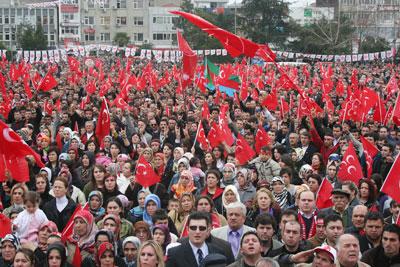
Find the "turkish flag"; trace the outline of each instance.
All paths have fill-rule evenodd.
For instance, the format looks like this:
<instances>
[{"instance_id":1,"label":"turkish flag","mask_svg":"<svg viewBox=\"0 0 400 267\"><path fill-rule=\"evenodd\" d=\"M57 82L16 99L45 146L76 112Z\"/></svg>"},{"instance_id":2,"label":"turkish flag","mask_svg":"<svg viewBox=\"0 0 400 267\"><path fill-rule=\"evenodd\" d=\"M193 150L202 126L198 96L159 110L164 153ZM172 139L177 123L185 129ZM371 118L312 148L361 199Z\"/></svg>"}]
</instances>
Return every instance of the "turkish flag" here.
<instances>
[{"instance_id":1,"label":"turkish flag","mask_svg":"<svg viewBox=\"0 0 400 267\"><path fill-rule=\"evenodd\" d=\"M0 214L0 225L1 223L0 232L0 238L4 238L7 234L11 234L12 232L12 223L10 219L5 215L1 213Z\"/></svg>"},{"instance_id":2,"label":"turkish flag","mask_svg":"<svg viewBox=\"0 0 400 267\"><path fill-rule=\"evenodd\" d=\"M96 89L95 81L93 80L91 81L89 81L86 86L85 89L88 95L90 95L94 93L95 93Z\"/></svg>"},{"instance_id":3,"label":"turkish flag","mask_svg":"<svg viewBox=\"0 0 400 267\"><path fill-rule=\"evenodd\" d=\"M170 11L170 13L182 16L183 17L198 27L202 30L206 32L211 36L219 40L219 41L224 47L227 51L232 57L236 57L242 55L250 57L254 57L256 54L258 52L262 58L270 59L267 61L272 61L275 59L275 55L267 45L260 45L253 42L247 39L238 36L228 31L222 29L202 18L196 15L181 11Z\"/></svg>"},{"instance_id":4,"label":"turkish flag","mask_svg":"<svg viewBox=\"0 0 400 267\"><path fill-rule=\"evenodd\" d=\"M396 99L396 101L395 105L393 109L393 113L392 116L393 120L396 124L398 127L400 124L396 123L399 122L400 116L400 102L399 104L400 93L399 93Z\"/></svg>"},{"instance_id":5,"label":"turkish flag","mask_svg":"<svg viewBox=\"0 0 400 267\"><path fill-rule=\"evenodd\" d=\"M336 85L336 92L338 96L343 96L344 92L344 87L343 83L341 79L339 79Z\"/></svg>"},{"instance_id":6,"label":"turkish flag","mask_svg":"<svg viewBox=\"0 0 400 267\"><path fill-rule=\"evenodd\" d=\"M118 95L113 102L113 106L114 104L117 108L121 108L122 110L129 109L129 105L125 102L123 98L122 98Z\"/></svg>"},{"instance_id":7,"label":"turkish flag","mask_svg":"<svg viewBox=\"0 0 400 267\"><path fill-rule=\"evenodd\" d=\"M255 140L255 149L257 153L260 153L262 147L268 145L270 141L269 135L268 134L265 129L261 126L259 126L256 133Z\"/></svg>"},{"instance_id":8,"label":"turkish flag","mask_svg":"<svg viewBox=\"0 0 400 267\"><path fill-rule=\"evenodd\" d=\"M364 153L366 158L367 167L368 177L370 177L372 173L372 170L373 158L378 154L379 150L363 136L360 137L364 149Z\"/></svg>"},{"instance_id":9,"label":"turkish flag","mask_svg":"<svg viewBox=\"0 0 400 267\"><path fill-rule=\"evenodd\" d=\"M210 116L210 112L209 109L208 104L206 101L203 104L203 105L201 109L201 118L204 119L209 120Z\"/></svg>"},{"instance_id":10,"label":"turkish flag","mask_svg":"<svg viewBox=\"0 0 400 267\"><path fill-rule=\"evenodd\" d=\"M45 114L46 114L51 116L52 114L53 108L49 101L46 99L43 105L44 105L44 110Z\"/></svg>"},{"instance_id":11,"label":"turkish flag","mask_svg":"<svg viewBox=\"0 0 400 267\"><path fill-rule=\"evenodd\" d=\"M75 245L75 251L74 256L72 260L72 266L77 267L81 267L82 259L81 253L80 252L80 248L78 242Z\"/></svg>"},{"instance_id":12,"label":"turkish flag","mask_svg":"<svg viewBox=\"0 0 400 267\"><path fill-rule=\"evenodd\" d=\"M236 142L235 157L238 161L240 165L244 165L246 163L250 160L254 158L256 154L254 151L243 137L239 134L238 135Z\"/></svg>"},{"instance_id":13,"label":"turkish flag","mask_svg":"<svg viewBox=\"0 0 400 267\"><path fill-rule=\"evenodd\" d=\"M386 89L389 95L393 94L397 91L399 90L397 80L395 76L392 76L389 81L386 87Z\"/></svg>"},{"instance_id":14,"label":"turkish flag","mask_svg":"<svg viewBox=\"0 0 400 267\"><path fill-rule=\"evenodd\" d=\"M68 61L69 67L71 71L79 71L80 67L80 65L79 61L75 58L71 56L69 58L68 56Z\"/></svg>"},{"instance_id":15,"label":"turkish flag","mask_svg":"<svg viewBox=\"0 0 400 267\"><path fill-rule=\"evenodd\" d=\"M44 78L41 81L37 89L38 90L42 90L46 92L49 91L58 85L58 83L49 71Z\"/></svg>"},{"instance_id":16,"label":"turkish flag","mask_svg":"<svg viewBox=\"0 0 400 267\"><path fill-rule=\"evenodd\" d=\"M213 121L211 124L211 127L209 132L208 133L207 140L208 138L211 147L213 148L217 146L221 143L221 137L219 128L217 124Z\"/></svg>"},{"instance_id":17,"label":"turkish flag","mask_svg":"<svg viewBox=\"0 0 400 267\"><path fill-rule=\"evenodd\" d=\"M33 97L31 89L29 83L29 77L30 76L26 75L24 81L24 87L27 98L30 99Z\"/></svg>"},{"instance_id":18,"label":"turkish flag","mask_svg":"<svg viewBox=\"0 0 400 267\"><path fill-rule=\"evenodd\" d=\"M9 76L11 80L11 81L15 82L16 81L19 79L20 73L18 69L18 67L17 69L13 63L12 65L11 63L9 72Z\"/></svg>"},{"instance_id":19,"label":"turkish flag","mask_svg":"<svg viewBox=\"0 0 400 267\"><path fill-rule=\"evenodd\" d=\"M232 145L234 142L235 141L231 131L228 126L228 124L225 120L221 120L219 126L219 132L221 136L221 140L226 142L227 145L232 146Z\"/></svg>"},{"instance_id":20,"label":"turkish flag","mask_svg":"<svg viewBox=\"0 0 400 267\"><path fill-rule=\"evenodd\" d=\"M54 106L55 107L57 111L61 113L61 98L58 98L55 103Z\"/></svg>"},{"instance_id":21,"label":"turkish flag","mask_svg":"<svg viewBox=\"0 0 400 267\"><path fill-rule=\"evenodd\" d=\"M200 148L204 151L206 151L208 148L209 147L207 138L206 138L204 129L201 122L199 122L199 124L197 134L195 140L200 144Z\"/></svg>"},{"instance_id":22,"label":"turkish flag","mask_svg":"<svg viewBox=\"0 0 400 267\"><path fill-rule=\"evenodd\" d=\"M28 163L25 158L28 154L34 157L36 163L40 168L45 167L39 155L30 147L24 142L20 136L7 126L4 122L0 120L0 132L2 133L2 137L0 139L0 160L2 161L1 168L0 172L4 173L8 170L11 174L14 180L20 182L24 182L29 181ZM5 175L0 175L4 179Z\"/></svg>"},{"instance_id":23,"label":"turkish flag","mask_svg":"<svg viewBox=\"0 0 400 267\"><path fill-rule=\"evenodd\" d=\"M110 134L110 115L106 105L107 105L104 98L103 100L100 112L97 120L96 131L96 135L101 144L100 146L102 147L104 146L103 141L104 137Z\"/></svg>"},{"instance_id":24,"label":"turkish flag","mask_svg":"<svg viewBox=\"0 0 400 267\"><path fill-rule=\"evenodd\" d=\"M276 94L276 90L273 89L268 96L266 96L261 104L263 106L267 107L267 109L271 111L275 111L278 105L277 95Z\"/></svg>"},{"instance_id":25,"label":"turkish flag","mask_svg":"<svg viewBox=\"0 0 400 267\"><path fill-rule=\"evenodd\" d=\"M400 204L400 182L398 173L400 173L400 165L399 154L396 158L384 182L381 188L381 191L385 193L397 202L399 202Z\"/></svg>"},{"instance_id":26,"label":"turkish flag","mask_svg":"<svg viewBox=\"0 0 400 267\"><path fill-rule=\"evenodd\" d=\"M322 181L320 186L317 192L316 203L317 208L320 209L328 208L333 206L333 203L331 199L331 193L333 189L333 187L329 180L326 178L325 177Z\"/></svg>"},{"instance_id":27,"label":"turkish flag","mask_svg":"<svg viewBox=\"0 0 400 267\"><path fill-rule=\"evenodd\" d=\"M150 163L145 160L143 156L140 156L137 162L136 168L136 172L135 179L136 177L136 182L140 184L143 188L147 188L159 182L161 177L157 175L154 170Z\"/></svg>"},{"instance_id":28,"label":"turkish flag","mask_svg":"<svg viewBox=\"0 0 400 267\"><path fill-rule=\"evenodd\" d=\"M36 71L32 79L31 78L32 83L36 89L37 91L38 89L38 87L41 81L41 77L39 73Z\"/></svg>"},{"instance_id":29,"label":"turkish flag","mask_svg":"<svg viewBox=\"0 0 400 267\"><path fill-rule=\"evenodd\" d=\"M363 176L362 169L352 142L350 142L348 147L343 157L343 159L339 167L339 170L337 175L339 179L339 180L344 181L348 180L352 181L356 184L358 184L358 182Z\"/></svg>"},{"instance_id":30,"label":"turkish flag","mask_svg":"<svg viewBox=\"0 0 400 267\"><path fill-rule=\"evenodd\" d=\"M177 37L179 49L182 52L183 56L182 60L183 68L182 87L185 88L192 83L197 63L197 54L192 50L187 42L183 37L180 31L177 31Z\"/></svg>"}]
</instances>

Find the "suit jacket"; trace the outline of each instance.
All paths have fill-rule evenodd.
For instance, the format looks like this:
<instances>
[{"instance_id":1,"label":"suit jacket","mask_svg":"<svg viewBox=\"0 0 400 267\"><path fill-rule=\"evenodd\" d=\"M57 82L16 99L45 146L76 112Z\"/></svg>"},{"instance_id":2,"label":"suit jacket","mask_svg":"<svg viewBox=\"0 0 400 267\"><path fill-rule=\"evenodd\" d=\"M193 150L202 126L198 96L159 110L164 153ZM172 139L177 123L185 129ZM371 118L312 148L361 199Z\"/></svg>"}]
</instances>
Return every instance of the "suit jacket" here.
<instances>
[{"instance_id":1,"label":"suit jacket","mask_svg":"<svg viewBox=\"0 0 400 267\"><path fill-rule=\"evenodd\" d=\"M207 244L211 244L217 247L223 251L223 255L227 258L227 264L233 263L235 260L230 244L226 241L211 235L206 239ZM185 237L177 241L181 243L188 242L188 237Z\"/></svg>"},{"instance_id":2,"label":"suit jacket","mask_svg":"<svg viewBox=\"0 0 400 267\"><path fill-rule=\"evenodd\" d=\"M175 247L168 250L168 257L166 263L166 267L195 267L199 266L197 263L196 257L193 252L192 248L190 245L188 240L184 240L183 242L182 240L181 246ZM218 253L224 255L224 251L213 244L207 243L208 248L208 252L209 254L214 253ZM205 254L204 257L206 256Z\"/></svg>"},{"instance_id":3,"label":"suit jacket","mask_svg":"<svg viewBox=\"0 0 400 267\"><path fill-rule=\"evenodd\" d=\"M212 230L211 233L213 236L224 240L227 241L228 241L228 235L229 227L227 224L226 226L220 227ZM243 225L243 233L245 233L251 231L256 231L256 229L245 225Z\"/></svg>"}]
</instances>

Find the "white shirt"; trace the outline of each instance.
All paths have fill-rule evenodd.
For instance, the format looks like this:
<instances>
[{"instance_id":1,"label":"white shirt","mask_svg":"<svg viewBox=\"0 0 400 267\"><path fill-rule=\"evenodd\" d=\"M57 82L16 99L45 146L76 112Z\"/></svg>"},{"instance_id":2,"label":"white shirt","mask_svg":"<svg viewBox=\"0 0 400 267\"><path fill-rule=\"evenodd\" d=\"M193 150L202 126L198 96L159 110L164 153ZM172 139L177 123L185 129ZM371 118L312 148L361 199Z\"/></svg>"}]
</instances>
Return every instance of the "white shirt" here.
<instances>
[{"instance_id":1,"label":"white shirt","mask_svg":"<svg viewBox=\"0 0 400 267\"><path fill-rule=\"evenodd\" d=\"M199 264L198 253L198 249L200 249L201 250L203 255L203 259L209 254L208 247L204 241L203 245L200 248L195 246L190 242L192 241L189 241L189 243L192 249L194 255L196 259L197 264L199 265L200 263Z\"/></svg>"},{"instance_id":2,"label":"white shirt","mask_svg":"<svg viewBox=\"0 0 400 267\"><path fill-rule=\"evenodd\" d=\"M66 206L67 206L68 202L68 200L66 196L65 196L61 198L56 198L56 203L57 209L59 212L63 211Z\"/></svg>"}]
</instances>

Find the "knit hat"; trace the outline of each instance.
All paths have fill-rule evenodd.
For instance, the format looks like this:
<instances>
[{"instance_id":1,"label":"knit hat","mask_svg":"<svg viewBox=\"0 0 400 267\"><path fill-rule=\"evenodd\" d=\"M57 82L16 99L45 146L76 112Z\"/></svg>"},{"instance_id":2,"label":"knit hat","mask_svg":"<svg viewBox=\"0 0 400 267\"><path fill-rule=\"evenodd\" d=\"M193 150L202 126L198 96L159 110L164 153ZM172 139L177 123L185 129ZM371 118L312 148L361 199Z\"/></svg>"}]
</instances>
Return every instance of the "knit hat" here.
<instances>
[{"instance_id":1,"label":"knit hat","mask_svg":"<svg viewBox=\"0 0 400 267\"><path fill-rule=\"evenodd\" d=\"M21 243L19 238L16 235L12 234L7 234L1 241L2 246L4 242L7 241L11 242L12 244L15 248L17 250L21 247Z\"/></svg>"}]
</instances>

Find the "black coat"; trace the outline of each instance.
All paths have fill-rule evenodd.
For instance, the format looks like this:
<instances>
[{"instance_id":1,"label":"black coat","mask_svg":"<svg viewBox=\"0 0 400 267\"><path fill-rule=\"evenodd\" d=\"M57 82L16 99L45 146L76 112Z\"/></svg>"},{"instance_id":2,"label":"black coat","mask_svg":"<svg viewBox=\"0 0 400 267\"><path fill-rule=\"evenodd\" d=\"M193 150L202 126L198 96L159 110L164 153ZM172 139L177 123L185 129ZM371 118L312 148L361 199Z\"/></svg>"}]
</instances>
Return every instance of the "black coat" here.
<instances>
[{"instance_id":1,"label":"black coat","mask_svg":"<svg viewBox=\"0 0 400 267\"><path fill-rule=\"evenodd\" d=\"M44 212L49 220L54 222L57 225L59 232L62 232L76 208L76 203L68 197L68 203L66 207L60 212L58 210L56 204L56 199L52 199L50 202L46 203L43 209Z\"/></svg>"},{"instance_id":2,"label":"black coat","mask_svg":"<svg viewBox=\"0 0 400 267\"><path fill-rule=\"evenodd\" d=\"M176 247L172 248L168 251L168 258L166 262L166 267L196 267L198 266L196 258L197 256L194 255L191 247L188 241L184 241L183 240L181 246ZM224 255L224 250L213 244L207 243L208 248L208 252L209 254L214 253L216 253Z\"/></svg>"},{"instance_id":3,"label":"black coat","mask_svg":"<svg viewBox=\"0 0 400 267\"><path fill-rule=\"evenodd\" d=\"M392 258L388 258L385 254L382 245L378 246L378 247L367 250L363 255L361 259L361 261L366 263L370 265L370 266L389 267L394 265L395 264L400 264L400 256L399 254Z\"/></svg>"}]
</instances>

